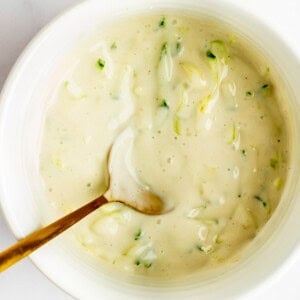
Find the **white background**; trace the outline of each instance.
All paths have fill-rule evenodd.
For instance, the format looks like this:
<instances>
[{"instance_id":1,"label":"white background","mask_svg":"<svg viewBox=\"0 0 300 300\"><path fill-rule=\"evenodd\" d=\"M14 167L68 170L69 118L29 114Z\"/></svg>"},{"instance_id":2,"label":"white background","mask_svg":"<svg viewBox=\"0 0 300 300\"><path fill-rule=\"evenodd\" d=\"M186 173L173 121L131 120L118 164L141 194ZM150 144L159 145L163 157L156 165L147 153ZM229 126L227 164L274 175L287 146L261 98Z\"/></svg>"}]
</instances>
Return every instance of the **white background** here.
<instances>
[{"instance_id":1,"label":"white background","mask_svg":"<svg viewBox=\"0 0 300 300\"><path fill-rule=\"evenodd\" d=\"M78 0L0 0L0 90L13 64L23 49L30 40L41 28L58 14L73 4L81 2ZM20 299L41 300L59 300L64 299L68 300L73 299L51 283L28 259L26 259L0 275L0 300L16 300ZM278 31L291 46L300 58L300 0L228 0L248 10L257 15L272 26L274 30ZM261 291L253 298L258 299L280 299L296 300L300 299L300 288L297 287L300 283L300 256L298 260L292 267L281 279L270 287ZM16 241L10 232L0 211L0 249L4 249Z\"/></svg>"}]
</instances>

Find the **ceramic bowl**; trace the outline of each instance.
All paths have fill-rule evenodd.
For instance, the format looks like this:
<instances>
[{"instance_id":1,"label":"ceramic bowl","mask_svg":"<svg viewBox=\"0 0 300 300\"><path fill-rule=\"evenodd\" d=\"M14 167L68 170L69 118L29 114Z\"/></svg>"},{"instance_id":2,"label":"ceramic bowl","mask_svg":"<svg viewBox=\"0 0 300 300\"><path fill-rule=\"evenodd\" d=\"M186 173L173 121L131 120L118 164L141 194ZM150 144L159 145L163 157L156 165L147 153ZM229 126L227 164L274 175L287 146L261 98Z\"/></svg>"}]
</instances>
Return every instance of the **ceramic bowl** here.
<instances>
[{"instance_id":1,"label":"ceramic bowl","mask_svg":"<svg viewBox=\"0 0 300 300\"><path fill-rule=\"evenodd\" d=\"M216 18L237 28L256 44L271 61L275 62L277 70L282 77L290 94L287 98L290 114L292 138L291 151L291 167L281 202L271 219L255 239L247 251L247 258L216 278L205 280L190 280L186 278L162 285L147 282L139 283L129 281L125 278L118 278L102 272L96 267L75 248L70 247L64 236L58 238L33 254L31 258L41 271L65 291L79 299L132 299L136 298L181 299L231 299L270 283L288 267L299 252L300 230L300 186L299 181L300 151L300 124L299 119L300 99L295 96L300 94L299 80L300 76L299 62L290 49L277 34L259 19L225 1L217 0L206 1L202 0L101 0L94 0L81 3L60 16L37 35L18 60L10 74L1 95L0 120L0 193L2 207L11 229L17 238L23 237L46 222L40 206L43 195L38 169L39 148L45 114L49 103L44 95L55 78L51 77L54 69L76 42L95 28L112 22L122 16L158 11L163 12L174 11L200 17L204 15Z\"/></svg>"}]
</instances>

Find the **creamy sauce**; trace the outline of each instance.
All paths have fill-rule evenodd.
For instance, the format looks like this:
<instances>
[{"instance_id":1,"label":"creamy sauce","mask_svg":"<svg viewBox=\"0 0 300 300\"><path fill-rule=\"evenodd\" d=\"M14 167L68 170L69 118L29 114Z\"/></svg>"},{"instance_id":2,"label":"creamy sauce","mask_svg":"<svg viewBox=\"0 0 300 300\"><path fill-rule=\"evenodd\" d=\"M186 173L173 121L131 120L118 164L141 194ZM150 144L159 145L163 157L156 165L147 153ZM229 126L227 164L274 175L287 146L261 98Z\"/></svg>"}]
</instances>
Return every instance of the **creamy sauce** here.
<instances>
[{"instance_id":1,"label":"creamy sauce","mask_svg":"<svg viewBox=\"0 0 300 300\"><path fill-rule=\"evenodd\" d=\"M222 265L239 252L253 239L269 219L277 206L284 186L288 166L287 131L284 120L285 116L279 104L279 88L272 79L272 67L258 58L245 41L214 22L170 15L162 16L157 15L123 21L94 34L78 46L66 60L56 91L52 95L55 101L48 111L40 159L40 170L45 183L46 200L61 210L68 212L100 195L107 189L109 180L108 176L107 155L115 139L127 128L133 133L125 146L126 168L131 177L127 182L134 181L149 189L174 208L171 212L158 216L143 215L119 203L108 204L76 226L73 232L77 240L90 254L121 273L136 274L165 278L176 277Z\"/></svg>"}]
</instances>

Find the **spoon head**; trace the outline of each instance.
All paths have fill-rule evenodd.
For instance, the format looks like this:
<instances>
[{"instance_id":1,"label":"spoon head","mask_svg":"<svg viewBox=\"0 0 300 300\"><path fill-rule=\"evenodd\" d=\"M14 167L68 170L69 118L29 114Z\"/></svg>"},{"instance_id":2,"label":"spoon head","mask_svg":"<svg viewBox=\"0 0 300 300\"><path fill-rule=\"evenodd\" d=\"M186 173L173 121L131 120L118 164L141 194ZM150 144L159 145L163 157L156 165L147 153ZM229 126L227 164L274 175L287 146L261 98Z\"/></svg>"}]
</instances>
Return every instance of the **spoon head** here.
<instances>
[{"instance_id":1,"label":"spoon head","mask_svg":"<svg viewBox=\"0 0 300 300\"><path fill-rule=\"evenodd\" d=\"M128 127L116 139L111 149L108 160L108 166L110 177L110 186L105 195L109 202L114 202L116 201L121 202L140 212L145 214L156 215L161 214L166 212L164 208L164 203L160 197L151 191L150 187L141 182L136 173L131 160L131 156L134 138L134 132L132 128Z\"/></svg>"}]
</instances>

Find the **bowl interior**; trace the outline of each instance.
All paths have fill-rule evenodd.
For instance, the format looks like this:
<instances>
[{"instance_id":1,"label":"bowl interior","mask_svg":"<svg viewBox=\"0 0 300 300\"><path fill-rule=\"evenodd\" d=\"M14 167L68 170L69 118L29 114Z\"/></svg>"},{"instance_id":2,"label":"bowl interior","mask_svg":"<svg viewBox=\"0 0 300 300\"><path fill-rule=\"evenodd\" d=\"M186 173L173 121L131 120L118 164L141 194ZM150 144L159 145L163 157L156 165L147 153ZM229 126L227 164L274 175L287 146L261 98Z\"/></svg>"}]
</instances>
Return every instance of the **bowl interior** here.
<instances>
[{"instance_id":1,"label":"bowl interior","mask_svg":"<svg viewBox=\"0 0 300 300\"><path fill-rule=\"evenodd\" d=\"M171 297L177 299L188 297L198 300L200 296L208 299L231 298L258 286L277 272L278 268L291 262L299 243L300 233L297 229L300 225L300 201L296 201L300 194L299 176L300 158L295 154L300 152L300 126L299 117L296 113L300 108L300 104L295 95L300 94L300 87L296 80L300 75L299 62L287 46L265 25L256 18L223 1L167 0L163 1L153 0L109 0L100 1L87 1L77 6L56 20L42 31L27 48L14 67L2 92L1 99L0 140L0 174L1 202L4 212L14 234L18 237L24 236L51 219L55 215L40 213L47 210L43 198L42 184L39 174L39 153L45 113L52 100L46 97L56 83L54 73L62 62L65 54L82 38L97 27L110 23L122 16L150 11L168 12L173 10L196 16L205 16L217 18L245 33L249 39L255 40L258 46L276 65L290 94L286 106L290 111L291 134L292 138L291 151L291 167L288 181L280 204L271 219L245 253L249 257L218 278L207 280L197 284L195 280L183 279L166 286L151 285L147 283L137 284L123 278L112 277L108 274L100 272L92 260L82 255L80 249L70 247L72 241L62 236L53 241L32 255L32 259L44 273L66 291L78 298L97 299L99 294L106 299L130 299L143 296L149 299L158 294L161 299Z\"/></svg>"}]
</instances>

